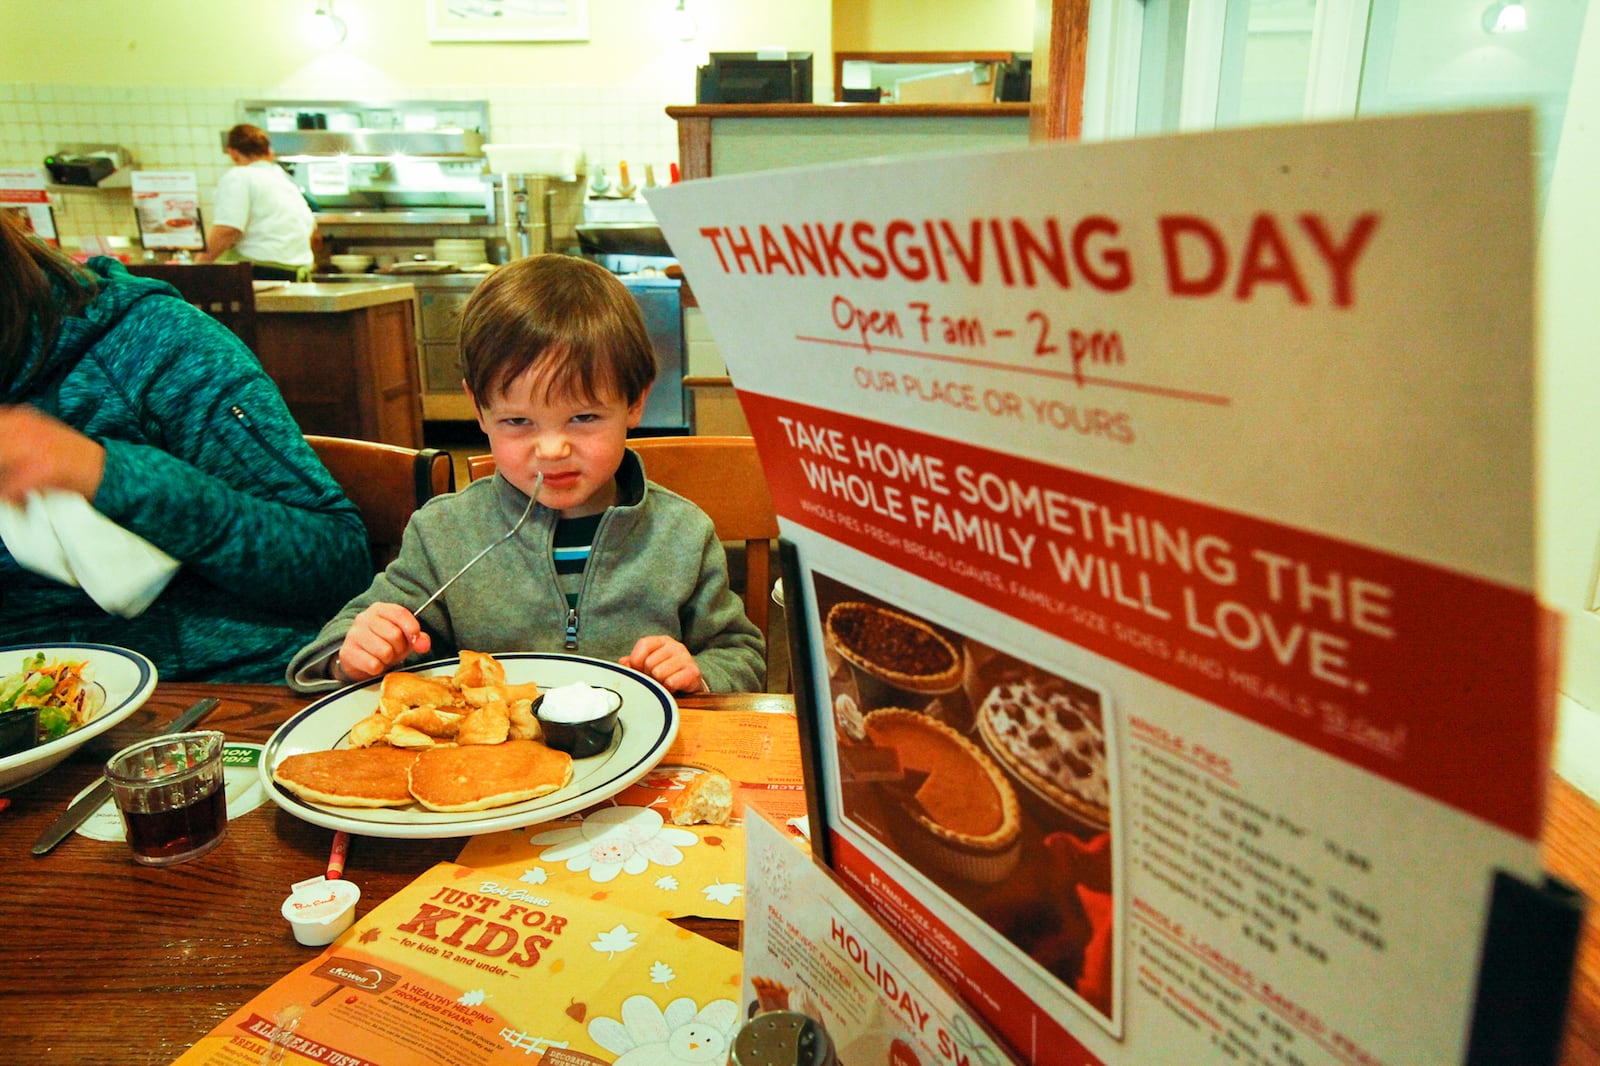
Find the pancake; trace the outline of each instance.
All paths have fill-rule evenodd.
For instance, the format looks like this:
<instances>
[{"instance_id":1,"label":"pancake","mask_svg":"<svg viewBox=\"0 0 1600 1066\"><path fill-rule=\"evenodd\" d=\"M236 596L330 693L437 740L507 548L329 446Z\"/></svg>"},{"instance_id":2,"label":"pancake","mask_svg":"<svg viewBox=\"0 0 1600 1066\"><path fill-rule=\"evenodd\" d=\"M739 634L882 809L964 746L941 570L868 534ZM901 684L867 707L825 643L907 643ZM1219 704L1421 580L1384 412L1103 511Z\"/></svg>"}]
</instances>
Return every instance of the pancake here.
<instances>
[{"instance_id":1,"label":"pancake","mask_svg":"<svg viewBox=\"0 0 1600 1066\"><path fill-rule=\"evenodd\" d=\"M432 748L417 755L409 770L409 794L430 810L449 813L485 810L543 796L565 786L572 779L572 757L535 741L509 740L499 744Z\"/></svg>"},{"instance_id":2,"label":"pancake","mask_svg":"<svg viewBox=\"0 0 1600 1066\"><path fill-rule=\"evenodd\" d=\"M308 752L288 756L277 765L273 773L276 782L303 799L333 806L356 807L388 807L409 805L413 798L408 786L408 769L418 756L415 751L385 746Z\"/></svg>"}]
</instances>

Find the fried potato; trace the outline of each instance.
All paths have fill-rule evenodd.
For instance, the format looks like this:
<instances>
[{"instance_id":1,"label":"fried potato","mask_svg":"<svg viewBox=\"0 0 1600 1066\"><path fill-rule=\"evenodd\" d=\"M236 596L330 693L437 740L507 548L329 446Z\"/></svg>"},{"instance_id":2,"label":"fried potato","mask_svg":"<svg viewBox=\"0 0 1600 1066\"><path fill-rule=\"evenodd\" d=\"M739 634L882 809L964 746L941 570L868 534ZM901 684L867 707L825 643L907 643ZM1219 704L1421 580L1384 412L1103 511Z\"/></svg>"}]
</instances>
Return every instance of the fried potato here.
<instances>
[{"instance_id":1,"label":"fried potato","mask_svg":"<svg viewBox=\"0 0 1600 1066\"><path fill-rule=\"evenodd\" d=\"M406 708L393 718L393 725L409 727L436 739L448 739L455 736L463 715L428 706Z\"/></svg>"},{"instance_id":2,"label":"fried potato","mask_svg":"<svg viewBox=\"0 0 1600 1066\"><path fill-rule=\"evenodd\" d=\"M437 743L435 739L427 734L410 726L393 724L385 738L388 744L395 747L417 749L434 747Z\"/></svg>"},{"instance_id":3,"label":"fried potato","mask_svg":"<svg viewBox=\"0 0 1600 1066\"><path fill-rule=\"evenodd\" d=\"M509 733L509 713L504 703L496 701L474 710L462 719L455 737L457 745L496 744L505 742Z\"/></svg>"},{"instance_id":4,"label":"fried potato","mask_svg":"<svg viewBox=\"0 0 1600 1066\"><path fill-rule=\"evenodd\" d=\"M531 699L518 699L508 704L508 715L509 719L508 740L541 740L543 735L541 726L532 709L533 703Z\"/></svg>"},{"instance_id":5,"label":"fried potato","mask_svg":"<svg viewBox=\"0 0 1600 1066\"><path fill-rule=\"evenodd\" d=\"M460 658L460 664L455 674L455 683L460 688L503 687L505 683L504 666L488 654L466 650L462 650Z\"/></svg>"},{"instance_id":6,"label":"fried potato","mask_svg":"<svg viewBox=\"0 0 1600 1066\"><path fill-rule=\"evenodd\" d=\"M396 671L385 675L380 688L380 703L395 703L403 707L426 706L450 706L458 701L457 692L448 679L426 676L400 671Z\"/></svg>"},{"instance_id":7,"label":"fried potato","mask_svg":"<svg viewBox=\"0 0 1600 1066\"><path fill-rule=\"evenodd\" d=\"M506 683L504 665L488 654L463 650L458 668L452 677L439 677L396 671L384 676L380 689L378 710L353 726L348 740L351 747L382 745L417 750L449 745L491 745L513 740L542 740L543 730L531 708L541 689L534 682Z\"/></svg>"},{"instance_id":8,"label":"fried potato","mask_svg":"<svg viewBox=\"0 0 1600 1066\"><path fill-rule=\"evenodd\" d=\"M354 748L368 747L385 739L392 725L391 719L380 711L377 711L360 720L351 728L349 736L349 745Z\"/></svg>"}]
</instances>

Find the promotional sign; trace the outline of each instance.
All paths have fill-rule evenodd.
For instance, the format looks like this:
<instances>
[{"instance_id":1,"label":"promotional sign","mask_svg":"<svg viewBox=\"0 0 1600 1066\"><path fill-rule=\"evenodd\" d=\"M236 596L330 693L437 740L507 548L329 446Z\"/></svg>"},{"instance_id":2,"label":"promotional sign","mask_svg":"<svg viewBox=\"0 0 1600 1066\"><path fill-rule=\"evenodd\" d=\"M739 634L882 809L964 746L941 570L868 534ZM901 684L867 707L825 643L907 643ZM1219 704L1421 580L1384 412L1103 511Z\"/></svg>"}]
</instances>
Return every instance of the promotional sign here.
<instances>
[{"instance_id":1,"label":"promotional sign","mask_svg":"<svg viewBox=\"0 0 1600 1066\"><path fill-rule=\"evenodd\" d=\"M132 171L132 192L142 247L154 250L204 250L205 244L196 179L192 172Z\"/></svg>"},{"instance_id":2,"label":"promotional sign","mask_svg":"<svg viewBox=\"0 0 1600 1066\"><path fill-rule=\"evenodd\" d=\"M59 246L59 237L55 226L53 210L49 202L44 171L39 168L0 168L0 213L13 217L20 223L24 232L32 233L52 245Z\"/></svg>"},{"instance_id":3,"label":"promotional sign","mask_svg":"<svg viewBox=\"0 0 1600 1066\"><path fill-rule=\"evenodd\" d=\"M1010 1066L1014 1061L969 1012L964 1002L902 941L884 928L756 806L746 824L751 893L742 939L744 1014L753 1015L779 1010L800 1013L822 1026L841 1063L970 1063L979 1066Z\"/></svg>"},{"instance_id":4,"label":"promotional sign","mask_svg":"<svg viewBox=\"0 0 1600 1066\"><path fill-rule=\"evenodd\" d=\"M815 751L813 841L836 874L918 950L1027 1063L1444 1063L1464 1058L1495 878L1534 880L1553 703L1554 624L1535 599L1531 122L1523 112L1476 112L890 160L684 183L648 197L709 323L756 438L801 587L785 589L810 658L795 664Z\"/></svg>"}]
</instances>

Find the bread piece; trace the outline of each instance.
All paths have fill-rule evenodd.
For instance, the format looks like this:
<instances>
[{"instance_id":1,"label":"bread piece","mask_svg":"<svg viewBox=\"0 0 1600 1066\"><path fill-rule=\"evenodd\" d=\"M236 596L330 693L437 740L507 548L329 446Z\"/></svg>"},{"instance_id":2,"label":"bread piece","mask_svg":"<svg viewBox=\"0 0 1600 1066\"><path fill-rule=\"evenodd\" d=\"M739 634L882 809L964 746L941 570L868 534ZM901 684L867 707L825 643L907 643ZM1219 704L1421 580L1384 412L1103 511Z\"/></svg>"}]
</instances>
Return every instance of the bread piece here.
<instances>
[{"instance_id":1,"label":"bread piece","mask_svg":"<svg viewBox=\"0 0 1600 1066\"><path fill-rule=\"evenodd\" d=\"M308 752L287 756L273 770L274 780L292 793L311 802L348 807L382 807L405 806L412 802L407 771L418 755L412 751L380 745L374 747Z\"/></svg>"},{"instance_id":2,"label":"bread piece","mask_svg":"<svg viewBox=\"0 0 1600 1066\"><path fill-rule=\"evenodd\" d=\"M707 824L726 825L732 813L732 786L728 776L715 772L701 774L692 779L688 786L669 801L669 811L673 825Z\"/></svg>"},{"instance_id":3,"label":"bread piece","mask_svg":"<svg viewBox=\"0 0 1600 1066\"><path fill-rule=\"evenodd\" d=\"M569 783L573 775L572 757L533 741L507 741L501 744L440 747L419 753L409 770L409 790L416 800L431 810L450 813L483 810L529 800L553 792Z\"/></svg>"}]
</instances>

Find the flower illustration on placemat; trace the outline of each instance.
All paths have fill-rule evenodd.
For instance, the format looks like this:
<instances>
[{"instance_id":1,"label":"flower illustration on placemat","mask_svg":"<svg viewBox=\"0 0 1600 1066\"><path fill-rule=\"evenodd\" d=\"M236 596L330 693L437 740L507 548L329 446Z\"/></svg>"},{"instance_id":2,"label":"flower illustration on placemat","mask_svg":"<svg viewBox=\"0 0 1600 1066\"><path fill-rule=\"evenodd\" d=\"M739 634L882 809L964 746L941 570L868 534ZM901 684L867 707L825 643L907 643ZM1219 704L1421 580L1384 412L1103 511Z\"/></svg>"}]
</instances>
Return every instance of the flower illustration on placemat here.
<instances>
[{"instance_id":1,"label":"flower illustration on placemat","mask_svg":"<svg viewBox=\"0 0 1600 1066\"><path fill-rule=\"evenodd\" d=\"M590 1036L598 1045L618 1056L613 1066L698 1066L724 1063L739 1019L737 1005L731 1000L717 998L701 1009L693 998L685 997L671 1001L664 1010L646 995L632 995L621 1004L621 1020L601 1016L592 1020L587 1028Z\"/></svg>"},{"instance_id":2,"label":"flower illustration on placemat","mask_svg":"<svg viewBox=\"0 0 1600 1066\"><path fill-rule=\"evenodd\" d=\"M563 862L568 870L578 872L587 870L592 881L600 883L612 881L622 874L639 875L652 865L675 866L685 860L681 848L697 843L699 838L690 831L666 825L661 813L651 808L621 806L600 809L586 816L578 826L561 828L537 834L530 838L530 843L543 849L538 857L543 861Z\"/></svg>"}]
</instances>

